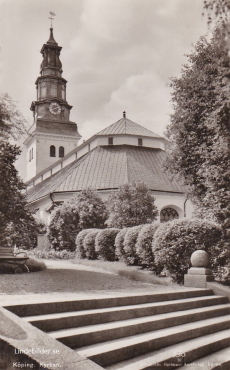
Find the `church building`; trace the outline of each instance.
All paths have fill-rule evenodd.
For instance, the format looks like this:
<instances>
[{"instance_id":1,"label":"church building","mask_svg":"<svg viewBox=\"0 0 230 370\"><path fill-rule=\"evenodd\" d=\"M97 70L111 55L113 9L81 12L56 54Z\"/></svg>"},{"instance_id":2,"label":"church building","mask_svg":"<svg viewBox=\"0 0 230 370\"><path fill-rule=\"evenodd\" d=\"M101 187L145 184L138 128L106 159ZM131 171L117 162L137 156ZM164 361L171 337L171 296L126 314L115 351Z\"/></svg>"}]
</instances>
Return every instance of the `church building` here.
<instances>
[{"instance_id":1,"label":"church building","mask_svg":"<svg viewBox=\"0 0 230 370\"><path fill-rule=\"evenodd\" d=\"M129 119L124 111L119 120L101 131L79 145L78 142L81 137L76 123L70 121L70 113L71 107L66 100L66 88L67 82L62 76L62 65L59 57L62 49L54 39L52 26L49 39L43 46L41 52L43 59L41 65L40 76L36 79L37 100L32 102L31 107L33 114L34 122L25 141L27 152L27 191L28 207L36 213L37 218L49 222L51 213L55 207L64 201L74 197L77 193L86 188L90 187L97 190L102 199L106 199L112 192L117 190L121 185L137 180L144 181L150 189L155 199L155 203L159 211L159 218L161 222L176 218L191 217L193 209L191 202L187 198L186 190L177 182L170 179L163 169L167 140Z\"/></svg>"}]
</instances>

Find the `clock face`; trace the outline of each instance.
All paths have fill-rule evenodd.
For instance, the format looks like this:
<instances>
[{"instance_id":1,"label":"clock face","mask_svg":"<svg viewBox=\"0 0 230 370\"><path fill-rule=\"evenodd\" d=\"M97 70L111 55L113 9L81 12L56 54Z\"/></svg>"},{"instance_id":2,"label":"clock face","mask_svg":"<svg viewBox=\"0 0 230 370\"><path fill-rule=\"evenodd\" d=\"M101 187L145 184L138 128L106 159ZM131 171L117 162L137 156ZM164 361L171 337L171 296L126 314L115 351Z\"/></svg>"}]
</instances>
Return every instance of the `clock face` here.
<instances>
[{"instance_id":1,"label":"clock face","mask_svg":"<svg viewBox=\"0 0 230 370\"><path fill-rule=\"evenodd\" d=\"M60 113L61 112L61 108L59 104L55 102L54 102L50 104L49 109L52 114L56 114L55 115Z\"/></svg>"}]
</instances>

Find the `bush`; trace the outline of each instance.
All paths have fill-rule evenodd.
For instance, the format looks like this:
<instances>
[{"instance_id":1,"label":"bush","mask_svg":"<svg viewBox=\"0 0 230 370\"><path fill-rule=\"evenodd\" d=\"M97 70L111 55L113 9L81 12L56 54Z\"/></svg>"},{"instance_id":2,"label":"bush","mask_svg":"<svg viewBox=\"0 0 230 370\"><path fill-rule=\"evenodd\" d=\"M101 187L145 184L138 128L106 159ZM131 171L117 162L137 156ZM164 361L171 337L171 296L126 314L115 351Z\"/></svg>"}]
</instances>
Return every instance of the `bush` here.
<instances>
[{"instance_id":1,"label":"bush","mask_svg":"<svg viewBox=\"0 0 230 370\"><path fill-rule=\"evenodd\" d=\"M54 249L59 250L66 249L70 251L75 251L75 240L78 233L84 229L95 228L103 228L107 217L107 211L104 203L95 190L91 189L85 189L76 196L75 198L65 202L60 206L55 209L51 216L51 220L47 234L50 243Z\"/></svg>"},{"instance_id":2,"label":"bush","mask_svg":"<svg viewBox=\"0 0 230 370\"><path fill-rule=\"evenodd\" d=\"M75 247L75 239L80 230L79 225L79 220L80 220L76 204L73 202L64 202L61 206L57 207L52 213L50 223L48 229L47 236L52 247L56 250L61 250L66 249L70 251L74 251Z\"/></svg>"},{"instance_id":3,"label":"bush","mask_svg":"<svg viewBox=\"0 0 230 370\"><path fill-rule=\"evenodd\" d=\"M134 181L131 183L127 183L120 187L116 192L112 193L107 202L107 208L109 212L109 217L106 222L109 227L119 228L130 227L153 222L156 218L158 214L158 211L154 203L155 199L152 194L150 190L144 182L140 181Z\"/></svg>"},{"instance_id":4,"label":"bush","mask_svg":"<svg viewBox=\"0 0 230 370\"><path fill-rule=\"evenodd\" d=\"M190 266L190 259L191 255L195 250L200 249L204 250L209 254L210 260L210 267L216 269L218 265L218 260L221 250L221 246L220 244L222 233L220 226L214 222L200 219L183 219L179 220L175 220L162 224L157 230L153 241L152 248L155 259L155 264L160 266L161 269L166 268L175 282L182 283L184 275Z\"/></svg>"},{"instance_id":5,"label":"bush","mask_svg":"<svg viewBox=\"0 0 230 370\"><path fill-rule=\"evenodd\" d=\"M136 253L138 257L139 261L139 264L145 268L147 268L150 270L156 270L156 267L154 261L154 255L152 251L152 241L155 233L159 226L159 224L155 223L157 224L147 224L143 226L137 238L136 247Z\"/></svg>"},{"instance_id":6,"label":"bush","mask_svg":"<svg viewBox=\"0 0 230 370\"><path fill-rule=\"evenodd\" d=\"M116 260L115 251L115 239L120 230L121 229L119 229L111 228L102 230L97 234L95 244L95 249L98 254L98 258L101 260L114 261Z\"/></svg>"},{"instance_id":7,"label":"bush","mask_svg":"<svg viewBox=\"0 0 230 370\"><path fill-rule=\"evenodd\" d=\"M37 234L45 234L47 227L43 221L38 221L32 216L25 222L21 222L21 224L13 223L9 223L5 229L5 236L3 244L7 247L12 248L16 245L18 248L29 249L37 247Z\"/></svg>"},{"instance_id":8,"label":"bush","mask_svg":"<svg viewBox=\"0 0 230 370\"><path fill-rule=\"evenodd\" d=\"M75 257L75 252L71 252L66 250L58 251L57 251L53 249L47 250L39 249L35 248L35 249L28 251L27 252L28 256L36 257L40 259L74 259Z\"/></svg>"},{"instance_id":9,"label":"bush","mask_svg":"<svg viewBox=\"0 0 230 370\"><path fill-rule=\"evenodd\" d=\"M76 238L76 258L82 259L86 258L85 251L83 243L84 243L84 240L88 233L94 230L95 229L85 229L80 232L79 233Z\"/></svg>"},{"instance_id":10,"label":"bush","mask_svg":"<svg viewBox=\"0 0 230 370\"><path fill-rule=\"evenodd\" d=\"M95 250L95 241L96 237L100 230L98 228L87 233L84 239L83 240L83 246L85 254L85 257L90 260L94 260L97 259L97 254Z\"/></svg>"},{"instance_id":11,"label":"bush","mask_svg":"<svg viewBox=\"0 0 230 370\"><path fill-rule=\"evenodd\" d=\"M126 257L124 249L124 241L126 233L129 231L129 228L123 228L117 235L115 241L115 255L119 261L126 262Z\"/></svg>"},{"instance_id":12,"label":"bush","mask_svg":"<svg viewBox=\"0 0 230 370\"><path fill-rule=\"evenodd\" d=\"M140 226L135 226L129 229L125 236L124 243L124 250L125 260L126 264L131 265L137 265L139 260L136 252L136 244L137 238L141 229L142 229L143 225L138 225Z\"/></svg>"}]
</instances>

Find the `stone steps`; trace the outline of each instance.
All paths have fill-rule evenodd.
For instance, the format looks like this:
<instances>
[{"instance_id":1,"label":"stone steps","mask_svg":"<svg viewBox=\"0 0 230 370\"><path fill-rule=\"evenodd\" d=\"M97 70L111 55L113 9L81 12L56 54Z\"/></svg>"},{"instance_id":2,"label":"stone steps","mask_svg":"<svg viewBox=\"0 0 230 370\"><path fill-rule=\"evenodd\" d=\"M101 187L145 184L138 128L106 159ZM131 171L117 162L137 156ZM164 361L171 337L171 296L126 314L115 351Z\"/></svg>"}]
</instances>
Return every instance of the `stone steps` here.
<instances>
[{"instance_id":1,"label":"stone steps","mask_svg":"<svg viewBox=\"0 0 230 370\"><path fill-rule=\"evenodd\" d=\"M196 297L188 299L180 299L172 301L137 304L126 306L113 307L97 309L58 313L42 315L28 316L24 317L24 319L36 327L44 331L51 331L83 326L91 325L135 318L177 311L181 311L194 308L205 307L211 305L213 306L225 303L228 301L226 297L211 296L206 297Z\"/></svg>"},{"instance_id":2,"label":"stone steps","mask_svg":"<svg viewBox=\"0 0 230 370\"><path fill-rule=\"evenodd\" d=\"M149 316L107 323L92 325L84 327L75 328L64 330L53 331L48 333L54 338L71 348L79 348L84 346L112 340L136 335L166 328L194 321L204 320L204 319L226 315L230 314L230 304L217 305L219 306L194 309L163 314Z\"/></svg>"},{"instance_id":3,"label":"stone steps","mask_svg":"<svg viewBox=\"0 0 230 370\"><path fill-rule=\"evenodd\" d=\"M117 362L120 362L133 357L133 355L137 356L146 353L178 343L191 340L191 339L217 332L224 330L227 328L230 329L230 315L221 317L213 318L191 323L146 333L102 343L91 346L84 347L80 349L76 349L79 354L90 359L100 365L104 367Z\"/></svg>"},{"instance_id":4,"label":"stone steps","mask_svg":"<svg viewBox=\"0 0 230 370\"><path fill-rule=\"evenodd\" d=\"M230 343L230 304L227 297L212 295L212 291L207 289L195 289L191 288L150 294L129 294L125 295L113 294L96 297L82 298L71 300L34 303L26 305L14 304L6 308L22 317L26 321L46 332L54 339L59 341L84 357L109 370L118 370L171 369L181 367L192 369L184 364L196 361L207 361L212 358L213 352L226 354ZM223 360L228 364L227 360Z\"/></svg>"},{"instance_id":5,"label":"stone steps","mask_svg":"<svg viewBox=\"0 0 230 370\"><path fill-rule=\"evenodd\" d=\"M198 362L193 361L189 367L190 370L197 370L197 368L201 363L202 365L202 369L205 370L212 370L216 369L221 370L229 370L230 368L230 346L225 348L207 356L200 358ZM183 370L188 369L188 366L184 366L179 369Z\"/></svg>"},{"instance_id":6,"label":"stone steps","mask_svg":"<svg viewBox=\"0 0 230 370\"><path fill-rule=\"evenodd\" d=\"M153 351L143 355L124 361L106 367L106 370L141 370L150 369L154 370L169 369L173 369L177 363L177 368L185 370L212 369L211 364L216 365L222 363L228 363L230 360L229 343L230 345L229 329L197 338L175 344L159 350ZM184 366L183 367L184 362L190 365ZM218 352L211 353L215 350ZM224 349L217 350L222 347ZM178 364L182 364L179 368Z\"/></svg>"},{"instance_id":7,"label":"stone steps","mask_svg":"<svg viewBox=\"0 0 230 370\"><path fill-rule=\"evenodd\" d=\"M73 299L65 300L57 300L49 302L31 303L27 305L19 304L7 305L8 310L21 317L50 314L55 313L70 312L82 310L99 309L103 308L124 306L147 303L160 302L197 297L212 295L212 291L209 289L197 289L193 289L173 291L172 290L159 293L145 294L126 295L102 296L96 298L92 297L88 299L71 300Z\"/></svg>"}]
</instances>

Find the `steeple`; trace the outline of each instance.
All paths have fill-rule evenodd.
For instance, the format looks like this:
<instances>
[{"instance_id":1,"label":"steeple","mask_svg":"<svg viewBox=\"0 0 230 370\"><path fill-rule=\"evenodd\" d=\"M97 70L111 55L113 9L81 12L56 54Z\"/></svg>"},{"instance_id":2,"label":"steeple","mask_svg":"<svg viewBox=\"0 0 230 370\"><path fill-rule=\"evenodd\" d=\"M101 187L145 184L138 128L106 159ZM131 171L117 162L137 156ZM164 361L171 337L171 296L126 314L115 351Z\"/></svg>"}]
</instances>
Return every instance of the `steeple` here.
<instances>
[{"instance_id":1,"label":"steeple","mask_svg":"<svg viewBox=\"0 0 230 370\"><path fill-rule=\"evenodd\" d=\"M62 64L59 58L62 47L58 46L58 44L55 40L53 34L53 28L50 28L50 36L48 41L43 46L41 50L41 53L43 57L43 60L41 64L41 69L40 73L42 76L47 75L54 75L60 77L62 76Z\"/></svg>"},{"instance_id":2,"label":"steeple","mask_svg":"<svg viewBox=\"0 0 230 370\"><path fill-rule=\"evenodd\" d=\"M27 177L29 179L52 164L67 153L75 148L81 136L79 135L76 123L70 121L70 111L73 107L66 101L66 88L67 82L62 76L62 64L60 60L60 54L62 47L58 45L54 38L52 25L51 24L49 40L42 46L41 52L43 59L40 68L40 75L35 82L37 91L37 100L32 102L30 109L33 111L34 123L30 132L30 136L26 139L25 143L27 147L28 154Z\"/></svg>"},{"instance_id":3,"label":"steeple","mask_svg":"<svg viewBox=\"0 0 230 370\"><path fill-rule=\"evenodd\" d=\"M58 44L55 40L53 34L53 29L51 26L50 31L50 37L48 41L47 40L47 44L51 44L58 45Z\"/></svg>"}]
</instances>

